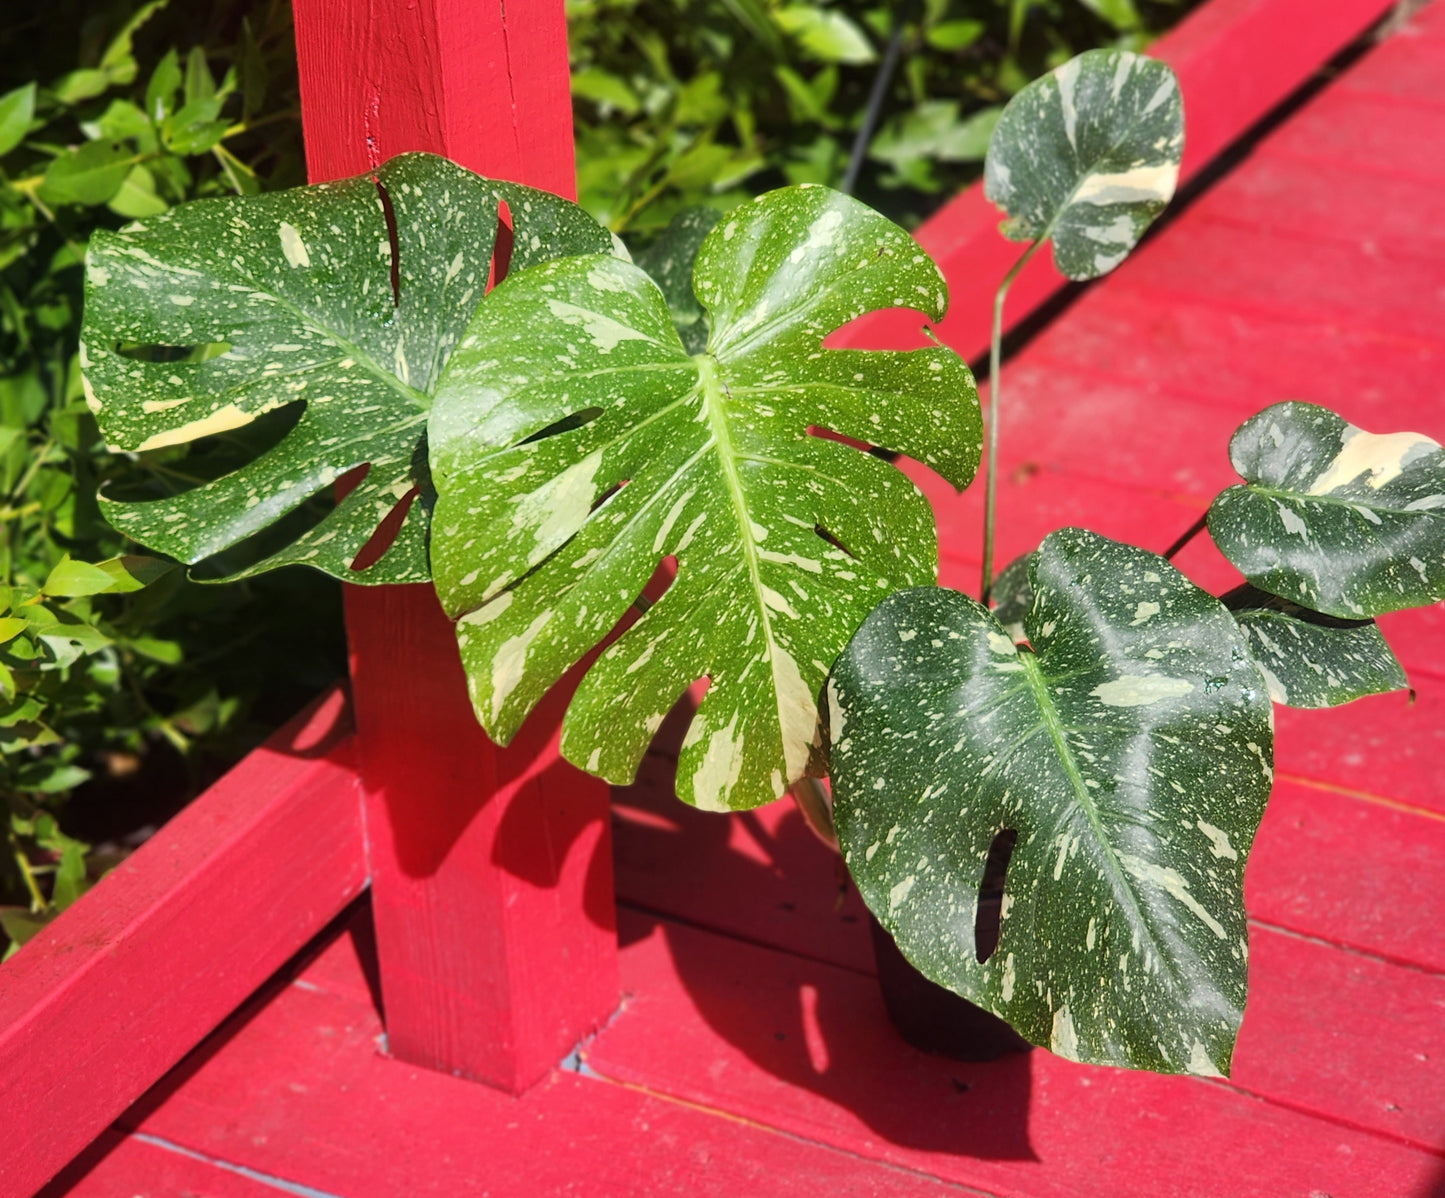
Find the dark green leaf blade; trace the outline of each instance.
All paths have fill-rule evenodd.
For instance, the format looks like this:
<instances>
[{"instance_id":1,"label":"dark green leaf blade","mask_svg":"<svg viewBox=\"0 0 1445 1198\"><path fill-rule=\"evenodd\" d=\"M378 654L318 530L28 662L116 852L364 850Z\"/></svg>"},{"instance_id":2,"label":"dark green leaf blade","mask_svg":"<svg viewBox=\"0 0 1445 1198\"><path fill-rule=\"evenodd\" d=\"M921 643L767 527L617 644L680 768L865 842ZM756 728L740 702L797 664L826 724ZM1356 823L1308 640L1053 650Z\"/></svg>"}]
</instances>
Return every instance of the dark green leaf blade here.
<instances>
[{"instance_id":1,"label":"dark green leaf blade","mask_svg":"<svg viewBox=\"0 0 1445 1198\"><path fill-rule=\"evenodd\" d=\"M138 541L192 564L258 533L345 474L365 465L366 475L321 522L241 574L301 562L350 581L388 583L428 579L429 495L414 503L410 495L428 486L422 445L427 409L443 364L481 301L486 287L501 201L510 208L518 264L552 253L593 252L610 247L610 236L573 205L545 193L480 178L438 157L416 154L395 158L369 177L261 196L199 201L115 234L97 233L88 256L82 355L89 404L110 444L143 452L241 428L273 409L304 401L304 414L280 442L262 456L209 484L160 501L104 504L110 522ZM393 544L368 570L350 566L391 512L409 503ZM123 350L124 346L217 348L201 361ZM398 249L393 296L393 262L383 192L394 214Z\"/></svg>"},{"instance_id":2,"label":"dark green leaf blade","mask_svg":"<svg viewBox=\"0 0 1445 1198\"><path fill-rule=\"evenodd\" d=\"M700 352L705 347L708 331L702 307L693 292L692 281L694 264L703 241L721 219L721 213L712 208L700 206L686 209L676 215L658 238L635 256L635 263L649 274L662 292L684 346L689 353Z\"/></svg>"},{"instance_id":3,"label":"dark green leaf blade","mask_svg":"<svg viewBox=\"0 0 1445 1198\"><path fill-rule=\"evenodd\" d=\"M666 557L677 559L678 576L660 600L600 658L581 684L564 723L562 747L569 759L613 781L630 779L662 718L690 683L707 676L711 684L683 748L678 784L681 797L708 809L747 808L773 799L807 770L817 742L817 698L833 658L881 594L936 578L936 549L931 511L920 493L892 466L837 441L807 435L810 424L906 452L964 486L977 468L982 441L976 392L965 364L943 347L894 354L822 349L824 336L868 309L901 303L940 317L947 298L939 271L906 233L856 202L819 187L777 191L728 215L708 236L698 256L694 289L712 319L709 350L690 358L679 340L663 296L641 270L611 258L577 258L507 278L454 357L430 421L431 462L439 493L433 547L438 593L457 625L474 703L488 733L505 742L550 685L613 627Z\"/></svg>"},{"instance_id":4,"label":"dark green leaf blade","mask_svg":"<svg viewBox=\"0 0 1445 1198\"><path fill-rule=\"evenodd\" d=\"M1275 404L1244 423L1230 441L1231 462L1246 484L1229 488L1216 498L1208 514L1208 530L1219 549L1253 585L1312 610L1346 619L1361 619L1445 600L1445 452L1434 440L1416 433L1370 434L1351 425L1328 409L1300 401Z\"/></svg>"},{"instance_id":5,"label":"dark green leaf blade","mask_svg":"<svg viewBox=\"0 0 1445 1198\"><path fill-rule=\"evenodd\" d=\"M1022 1035L1071 1059L1171 1072L1227 1073L1246 994L1247 931L1242 899L1243 869L1272 781L1272 711L1264 684L1228 611L1158 556L1072 528L1046 538L1031 569L1035 600L1024 622L1034 653L1018 649L985 609L958 592L925 588L891 596L870 616L839 660L829 687L835 815L844 856L865 900L923 973L1009 1021ZM1005 828L1018 834L1007 875L998 949L982 964L975 953L975 908L990 843Z\"/></svg>"},{"instance_id":6,"label":"dark green leaf blade","mask_svg":"<svg viewBox=\"0 0 1445 1198\"><path fill-rule=\"evenodd\" d=\"M1239 624L1275 702L1295 708L1314 709L1341 705L1366 696L1409 688L1408 680L1375 621L1344 620L1309 610L1246 584L1223 599Z\"/></svg>"},{"instance_id":7,"label":"dark green leaf blade","mask_svg":"<svg viewBox=\"0 0 1445 1198\"><path fill-rule=\"evenodd\" d=\"M1184 143L1183 108L1177 78L1164 63L1122 50L1092 50L1078 56L1023 89L1009 102L991 136L985 169L985 196L1008 214L1002 230L1012 240L1052 239L1056 267L1070 279L1087 280L1108 273L1121 263L1175 192Z\"/></svg>"}]
</instances>

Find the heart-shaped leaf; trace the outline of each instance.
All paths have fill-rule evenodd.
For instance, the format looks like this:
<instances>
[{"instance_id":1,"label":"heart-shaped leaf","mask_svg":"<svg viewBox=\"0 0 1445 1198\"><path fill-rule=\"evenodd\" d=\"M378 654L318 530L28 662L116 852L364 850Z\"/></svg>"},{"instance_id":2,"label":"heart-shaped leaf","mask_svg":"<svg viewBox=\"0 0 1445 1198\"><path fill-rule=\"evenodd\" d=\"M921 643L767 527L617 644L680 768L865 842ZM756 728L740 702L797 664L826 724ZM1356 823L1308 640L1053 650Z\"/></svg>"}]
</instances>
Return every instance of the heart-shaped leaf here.
<instances>
[{"instance_id":1,"label":"heart-shaped leaf","mask_svg":"<svg viewBox=\"0 0 1445 1198\"><path fill-rule=\"evenodd\" d=\"M1410 684L1374 620L1344 620L1309 610L1246 584L1222 599L1237 620L1274 701L1286 706L1309 709L1337 706L1365 696L1404 689Z\"/></svg>"},{"instance_id":2,"label":"heart-shaped leaf","mask_svg":"<svg viewBox=\"0 0 1445 1198\"><path fill-rule=\"evenodd\" d=\"M1378 435L1362 431L1323 407L1301 402L1275 404L1244 423L1230 441L1231 462L1246 484L1226 489L1214 502L1208 513L1208 530L1219 549L1253 585L1316 611L1347 619L1360 619L1445 600L1445 450L1428 437L1408 432Z\"/></svg>"},{"instance_id":3,"label":"heart-shaped leaf","mask_svg":"<svg viewBox=\"0 0 1445 1198\"><path fill-rule=\"evenodd\" d=\"M1243 869L1273 778L1271 705L1262 679L1230 614L1161 557L1079 530L1066 528L1043 541L1031 569L1034 602L1023 623L1033 651L1017 648L994 617L958 591L920 588L891 596L867 619L838 662L829 685L835 818L845 858L867 904L924 974L1009 1021L1025 1037L1073 1060L1172 1072L1227 1073L1246 992L1247 931L1242 896ZM1018 835L1007 870L997 950L979 962L979 892L991 844L1009 830Z\"/></svg>"},{"instance_id":4,"label":"heart-shaped leaf","mask_svg":"<svg viewBox=\"0 0 1445 1198\"><path fill-rule=\"evenodd\" d=\"M1002 230L1013 241L1052 239L1056 267L1070 279L1087 280L1108 273L1121 263L1175 192L1184 143L1183 106L1174 71L1161 62L1121 50L1092 50L1073 59L1021 90L1009 103L991 135L985 169L985 196L1008 214Z\"/></svg>"},{"instance_id":5,"label":"heart-shaped leaf","mask_svg":"<svg viewBox=\"0 0 1445 1198\"><path fill-rule=\"evenodd\" d=\"M367 466L366 475L321 522L243 573L299 562L356 582L425 581L430 500L423 436L432 391L452 349L475 312L487 286L501 202L507 203L514 233L513 266L518 269L554 254L606 250L611 237L577 207L543 192L481 178L436 156L413 154L392 159L376 175L267 195L195 202L116 234L96 233L89 250L82 355L88 399L108 442L124 451L161 448L240 428L273 409L304 402L301 418L271 450L218 480L164 500L105 504L109 520L136 540L192 564L244 541L357 467ZM368 569L353 572L351 564L398 505L405 513L391 547Z\"/></svg>"},{"instance_id":6,"label":"heart-shaped leaf","mask_svg":"<svg viewBox=\"0 0 1445 1198\"><path fill-rule=\"evenodd\" d=\"M693 284L712 326L706 353L687 355L659 290L640 269L609 257L572 258L512 276L494 294L452 359L431 417L431 462L439 493L433 548L438 595L454 617L478 715L491 735L505 743L550 685L612 629L666 557L678 562L672 587L587 673L567 714L561 747L569 759L614 782L629 781L662 718L691 683L706 676L711 684L684 744L678 772L680 796L707 809L745 808L772 800L804 773L817 741L817 697L835 656L881 595L936 579L934 520L926 500L897 469L842 442L809 435L810 424L909 454L963 487L976 472L981 446L977 393L966 365L942 346L905 353L823 349L824 336L870 309L907 305L941 318L947 295L939 270L904 231L855 201L817 186L775 191L725 217L700 248Z\"/></svg>"}]
</instances>

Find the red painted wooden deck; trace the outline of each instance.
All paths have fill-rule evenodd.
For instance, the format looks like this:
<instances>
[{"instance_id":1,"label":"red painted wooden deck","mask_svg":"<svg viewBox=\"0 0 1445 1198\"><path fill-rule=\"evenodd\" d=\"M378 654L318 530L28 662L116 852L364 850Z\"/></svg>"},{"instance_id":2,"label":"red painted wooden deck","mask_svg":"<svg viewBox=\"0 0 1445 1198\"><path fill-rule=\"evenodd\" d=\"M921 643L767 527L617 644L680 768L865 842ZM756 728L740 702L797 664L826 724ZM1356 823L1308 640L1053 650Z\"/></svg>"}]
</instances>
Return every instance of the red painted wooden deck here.
<instances>
[{"instance_id":1,"label":"red painted wooden deck","mask_svg":"<svg viewBox=\"0 0 1445 1198\"><path fill-rule=\"evenodd\" d=\"M1382 621L1418 692L1363 701L1329 713L1279 712L1278 785L1249 866L1247 896L1254 929L1250 1001L1230 1083L1074 1066L1043 1051L986 1066L951 1063L911 1051L886 1024L858 903L788 804L729 819L695 813L670 798L670 760L655 752L637 785L615 794L614 826L624 1004L613 1020L567 1064L522 1098L400 1063L383 1055L365 900L162 1081L45 1192L80 1196L451 1195L851 1194L1317 1198L1445 1195L1445 611L1439 607ZM1445 0L1439 0L1309 101L1128 263L1054 319L1012 364L1006 416L1001 561L1070 523L1162 550L1231 479L1227 435L1247 415L1283 397L1321 401L1374 431L1412 428L1445 438L1445 92ZM946 583L974 588L980 491L958 498L916 469L938 508ZM1206 587L1231 586L1230 568L1199 542L1179 562Z\"/></svg>"}]
</instances>

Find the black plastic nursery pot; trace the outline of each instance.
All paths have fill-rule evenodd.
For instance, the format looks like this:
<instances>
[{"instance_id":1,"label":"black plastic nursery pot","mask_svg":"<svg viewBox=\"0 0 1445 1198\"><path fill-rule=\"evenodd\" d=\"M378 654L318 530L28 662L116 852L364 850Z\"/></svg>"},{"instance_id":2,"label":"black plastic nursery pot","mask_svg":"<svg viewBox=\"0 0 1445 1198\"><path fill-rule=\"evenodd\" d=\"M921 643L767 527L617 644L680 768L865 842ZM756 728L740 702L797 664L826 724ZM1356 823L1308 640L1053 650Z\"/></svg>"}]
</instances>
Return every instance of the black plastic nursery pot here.
<instances>
[{"instance_id":1,"label":"black plastic nursery pot","mask_svg":"<svg viewBox=\"0 0 1445 1198\"><path fill-rule=\"evenodd\" d=\"M908 1043L923 1051L963 1061L989 1061L1013 1053L1028 1051L1032 1046L1001 1019L928 979L909 963L886 930L870 913L869 917L879 981L889 1018Z\"/></svg>"}]
</instances>

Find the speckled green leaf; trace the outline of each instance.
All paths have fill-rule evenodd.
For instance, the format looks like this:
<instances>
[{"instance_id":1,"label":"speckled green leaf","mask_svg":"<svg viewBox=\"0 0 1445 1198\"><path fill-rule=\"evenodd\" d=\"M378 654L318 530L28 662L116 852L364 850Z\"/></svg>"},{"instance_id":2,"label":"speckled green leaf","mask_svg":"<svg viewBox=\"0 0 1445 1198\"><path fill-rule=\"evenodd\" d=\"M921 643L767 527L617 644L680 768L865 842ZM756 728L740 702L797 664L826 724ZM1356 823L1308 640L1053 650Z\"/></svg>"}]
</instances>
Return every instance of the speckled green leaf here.
<instances>
[{"instance_id":1,"label":"speckled green leaf","mask_svg":"<svg viewBox=\"0 0 1445 1198\"><path fill-rule=\"evenodd\" d=\"M648 273L661 290L685 348L692 354L705 349L708 330L702 307L693 292L692 279L695 261L704 239L721 218L721 213L713 208L699 206L686 209L676 215L658 238L635 256L635 263Z\"/></svg>"},{"instance_id":2,"label":"speckled green leaf","mask_svg":"<svg viewBox=\"0 0 1445 1198\"><path fill-rule=\"evenodd\" d=\"M1055 264L1069 279L1086 280L1108 273L1121 263L1175 192L1184 142L1183 108L1177 78L1166 64L1123 50L1093 50L1080 55L1024 88L1010 101L991 137L985 168L985 195L1008 214L1002 230L1012 240L1052 239Z\"/></svg>"},{"instance_id":3,"label":"speckled green leaf","mask_svg":"<svg viewBox=\"0 0 1445 1198\"><path fill-rule=\"evenodd\" d=\"M1406 676L1374 620L1344 620L1309 610L1245 584L1222 600L1237 619L1274 702L1297 708L1321 708L1340 705L1365 696L1408 688Z\"/></svg>"},{"instance_id":4,"label":"speckled green leaf","mask_svg":"<svg viewBox=\"0 0 1445 1198\"><path fill-rule=\"evenodd\" d=\"M817 698L832 662L866 614L888 591L935 581L934 521L926 500L896 468L839 441L808 435L810 424L909 454L961 486L972 480L980 455L980 416L972 377L960 358L942 347L894 353L822 349L823 336L870 309L905 305L941 318L947 299L941 274L905 232L859 203L820 187L775 191L733 212L706 238L696 263L695 290L712 324L707 352L687 355L658 287L637 267L602 255L554 262L506 280L454 355L430 421L431 462L439 493L433 549L438 595L455 617L477 714L491 735L505 743L549 686L612 629L665 558L675 557L679 573L668 591L588 672L567 714L561 747L568 758L612 781L629 781L662 718L691 683L706 676L711 684L681 751L679 796L707 809L747 808L771 800L805 772L817 743Z\"/></svg>"},{"instance_id":5,"label":"speckled green leaf","mask_svg":"<svg viewBox=\"0 0 1445 1198\"><path fill-rule=\"evenodd\" d=\"M1031 552L1019 556L999 573L991 588L990 598L994 616L1016 642L1026 641L1023 622L1033 603L1033 593L1031 588L1030 571L1035 554Z\"/></svg>"},{"instance_id":6,"label":"speckled green leaf","mask_svg":"<svg viewBox=\"0 0 1445 1198\"><path fill-rule=\"evenodd\" d=\"M1208 530L1219 549L1253 585L1319 612L1347 619L1361 619L1445 599L1445 452L1434 440L1416 433L1370 434L1324 408L1299 401L1273 405L1241 425L1230 442L1231 462L1246 483L1224 491L1209 508Z\"/></svg>"},{"instance_id":7,"label":"speckled green leaf","mask_svg":"<svg viewBox=\"0 0 1445 1198\"><path fill-rule=\"evenodd\" d=\"M1266 687L1225 607L1156 555L1071 528L1046 538L1031 568L1034 602L1023 623L1033 651L1018 649L990 613L960 592L921 588L890 596L868 619L840 658L829 686L835 819L844 856L866 902L923 973L1007 1020L1027 1038L1073 1060L1172 1072L1227 1073L1246 994L1247 933L1242 896L1243 869L1272 783L1272 711ZM980 886L991 842L1005 828L1018 834L1006 877L998 947L985 963L976 959L975 924Z\"/></svg>"},{"instance_id":8,"label":"speckled green leaf","mask_svg":"<svg viewBox=\"0 0 1445 1198\"><path fill-rule=\"evenodd\" d=\"M110 522L138 541L191 564L258 533L357 466L370 465L366 476L324 520L246 572L301 562L355 582L410 582L428 578L427 531L431 503L422 437L433 390L447 357L480 304L488 278L501 198L507 202L515 229L514 268L562 252L594 252L610 246L610 236L573 205L541 192L480 178L438 157L417 154L393 158L376 175L395 212L400 303L394 304L391 245L379 185L366 177L274 194L195 202L114 234L98 232L89 247L82 353L88 400L109 443L125 451L160 448L243 427L273 409L304 401L306 411L282 440L262 456L214 482L165 500L105 504ZM409 510L392 546L374 565L360 573L349 568L385 517L416 488L427 492ZM132 347L175 347L157 353Z\"/></svg>"}]
</instances>

